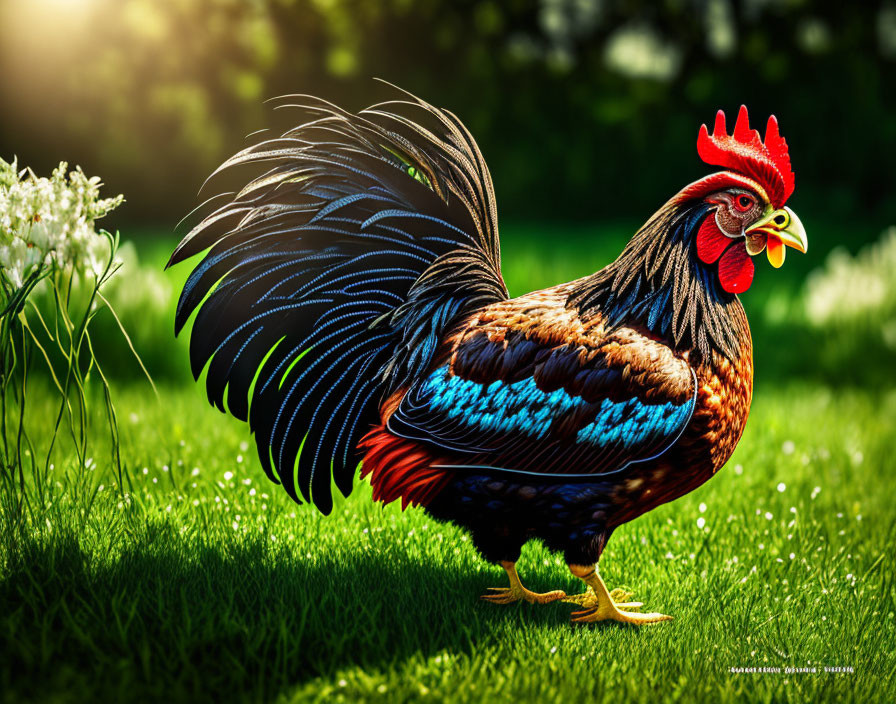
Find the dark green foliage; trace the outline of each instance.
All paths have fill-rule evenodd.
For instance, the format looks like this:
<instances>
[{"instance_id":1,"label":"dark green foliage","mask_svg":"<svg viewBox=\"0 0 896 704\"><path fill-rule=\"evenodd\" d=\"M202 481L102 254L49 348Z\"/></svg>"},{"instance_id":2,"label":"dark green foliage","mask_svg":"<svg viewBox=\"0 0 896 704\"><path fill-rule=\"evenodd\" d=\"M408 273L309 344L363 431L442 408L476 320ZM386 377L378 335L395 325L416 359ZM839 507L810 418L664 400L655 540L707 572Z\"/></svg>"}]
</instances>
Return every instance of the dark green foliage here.
<instances>
[{"instance_id":1,"label":"dark green foliage","mask_svg":"<svg viewBox=\"0 0 896 704\"><path fill-rule=\"evenodd\" d=\"M892 90L896 45L892 4L882 0L860 3L662 2L606 1L386 0L382 2L283 0L237 3L226 0L192 0L170 4L149 0L76 2L61 8L45 0L15 3L5 12L0 92L11 107L0 115L0 154L41 167L64 156L103 174L112 192L126 192L130 201L110 225L125 230L125 220L176 221L196 205L195 192L206 176L250 133L268 125L263 99L298 92L317 94L355 110L386 95L370 78L382 77L456 113L473 132L494 173L502 212L545 219L646 216L683 184L705 173L694 151L698 127L722 107L731 114L744 102L758 121L775 112L789 143L798 180L793 208L804 213L809 205L842 219L871 211L877 232L893 210L896 92ZM617 59L620 36L634 32L647 39L648 51Z\"/></svg>"}]
</instances>

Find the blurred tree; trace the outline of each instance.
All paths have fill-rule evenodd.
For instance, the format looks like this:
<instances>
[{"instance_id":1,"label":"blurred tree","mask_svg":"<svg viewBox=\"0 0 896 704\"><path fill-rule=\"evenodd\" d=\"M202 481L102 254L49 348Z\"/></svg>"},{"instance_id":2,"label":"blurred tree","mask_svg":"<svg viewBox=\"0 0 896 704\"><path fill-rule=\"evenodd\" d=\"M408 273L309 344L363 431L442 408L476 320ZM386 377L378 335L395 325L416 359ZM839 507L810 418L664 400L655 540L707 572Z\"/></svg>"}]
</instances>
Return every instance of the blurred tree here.
<instances>
[{"instance_id":1,"label":"blurred tree","mask_svg":"<svg viewBox=\"0 0 896 704\"><path fill-rule=\"evenodd\" d=\"M891 0L854 4L776 0L671 0L660 4L628 0L250 0L6 0L0 3L0 153L45 168L63 157L105 177L112 190L129 196L120 219L174 222L195 205L198 186L222 159L243 145L244 135L269 125L288 124L263 107L263 99L285 93L312 92L354 109L391 94L369 78L379 76L456 112L476 134L493 170L503 214L519 218L637 218L704 169L693 151L697 128L721 107L732 113L742 101L749 105L756 121L775 111L792 146L799 182L799 197L844 220L858 214L873 221L867 232L876 233L896 211L893 164L896 156L896 93L892 79L896 61L896 4Z\"/></svg>"}]
</instances>

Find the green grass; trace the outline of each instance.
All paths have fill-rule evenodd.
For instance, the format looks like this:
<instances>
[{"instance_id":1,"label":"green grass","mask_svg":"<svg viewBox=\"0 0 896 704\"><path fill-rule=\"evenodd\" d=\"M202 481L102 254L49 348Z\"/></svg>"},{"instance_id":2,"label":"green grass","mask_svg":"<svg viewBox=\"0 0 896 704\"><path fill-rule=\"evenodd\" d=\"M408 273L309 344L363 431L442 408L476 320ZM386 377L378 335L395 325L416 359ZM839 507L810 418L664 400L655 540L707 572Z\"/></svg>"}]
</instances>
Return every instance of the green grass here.
<instances>
[{"instance_id":1,"label":"green grass","mask_svg":"<svg viewBox=\"0 0 896 704\"><path fill-rule=\"evenodd\" d=\"M893 701L896 636L893 572L892 438L896 429L896 394L837 393L803 387L759 391L745 438L727 468L700 490L617 530L604 555L601 571L610 585L628 585L649 608L673 614L676 621L639 630L615 626L571 627L567 604L494 606L476 598L490 586L503 585L503 572L481 561L461 531L429 520L422 511L375 506L365 484L325 518L307 506L296 506L262 475L241 425L210 410L195 391L162 388L162 405L147 402L147 390L135 386L120 393L127 495L120 497L111 471L96 468L84 482L100 492L72 492L64 467L53 469L51 500L0 564L0 669L5 701L298 701L322 699L564 701L586 696L589 701L731 701L743 695L754 701ZM531 543L519 564L524 579L532 588L581 590L558 557ZM729 667L847 666L854 674L730 674Z\"/></svg>"},{"instance_id":2,"label":"green grass","mask_svg":"<svg viewBox=\"0 0 896 704\"><path fill-rule=\"evenodd\" d=\"M782 361L786 355L809 364L816 354L803 337L787 338L787 328L762 326L761 313L770 296L795 297L807 264L794 256L779 273L758 265L757 280L745 301L754 324L757 363L756 398L744 438L727 467L704 487L615 531L600 567L609 586L628 586L649 609L671 614L676 621L639 630L611 625L571 627L568 604L493 606L477 599L489 586L504 586L504 572L480 560L461 530L429 520L423 511L373 505L364 483L328 517L294 504L262 474L245 426L212 410L187 376L186 344L171 342L171 312L135 305L146 314L129 319L142 354L161 381L159 403L123 353L115 384L121 424L124 496L109 462L102 425L95 423L95 464L79 475L60 445L43 503L34 485L27 488L33 512L23 533L12 532L9 512L0 516L0 702L166 701L589 701L896 701L896 589L893 578L896 511L893 502L896 390L892 383L875 386L826 386ZM540 228L514 228L507 236L504 273L513 294L576 277L603 266L622 247L630 226L567 228L549 240ZM533 589L581 591L559 558L530 543L518 567L525 582ZM31 436L45 439L54 408L48 395L30 397ZM735 667L817 667L816 674L733 674ZM142 249L143 262L161 263L172 246L167 240ZM176 289L187 274L182 266L167 275ZM849 674L824 673L824 666L853 668Z\"/></svg>"}]
</instances>

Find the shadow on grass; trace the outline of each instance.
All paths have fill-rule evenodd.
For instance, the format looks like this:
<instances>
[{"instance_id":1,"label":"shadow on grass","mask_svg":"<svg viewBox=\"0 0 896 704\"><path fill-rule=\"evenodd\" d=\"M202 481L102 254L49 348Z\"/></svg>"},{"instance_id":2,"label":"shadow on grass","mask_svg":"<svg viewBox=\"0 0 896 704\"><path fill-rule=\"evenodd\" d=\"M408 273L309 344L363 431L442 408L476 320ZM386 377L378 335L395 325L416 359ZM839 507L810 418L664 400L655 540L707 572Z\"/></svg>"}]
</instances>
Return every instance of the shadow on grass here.
<instances>
[{"instance_id":1,"label":"shadow on grass","mask_svg":"<svg viewBox=\"0 0 896 704\"><path fill-rule=\"evenodd\" d=\"M6 577L0 584L0 607L3 613L2 683L6 698L63 701L189 700L194 701L267 701L309 679L357 666L372 670L417 655L425 658L446 650L456 654L469 653L476 644L493 639L499 622L511 619L547 626L567 621L568 609L486 605L477 598L487 587L502 583L497 574L460 574L436 564L419 564L394 547L346 558L321 549L311 561L259 539L226 545L194 545L172 527L162 526L112 559L97 559L84 551L75 535L56 535L51 541L24 540L10 556Z\"/></svg>"}]
</instances>

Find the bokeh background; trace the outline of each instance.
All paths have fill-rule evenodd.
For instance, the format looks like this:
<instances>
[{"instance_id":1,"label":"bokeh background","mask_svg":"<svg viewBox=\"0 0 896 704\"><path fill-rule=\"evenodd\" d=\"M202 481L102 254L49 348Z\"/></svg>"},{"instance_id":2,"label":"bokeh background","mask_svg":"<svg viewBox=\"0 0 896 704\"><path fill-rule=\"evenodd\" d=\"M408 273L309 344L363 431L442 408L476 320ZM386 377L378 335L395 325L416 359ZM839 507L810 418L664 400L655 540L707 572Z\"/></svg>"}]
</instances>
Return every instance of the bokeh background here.
<instances>
[{"instance_id":1,"label":"bokeh background","mask_svg":"<svg viewBox=\"0 0 896 704\"><path fill-rule=\"evenodd\" d=\"M335 0L0 0L0 155L45 174L62 158L104 178L107 195L123 193L127 202L101 224L123 234L127 277L120 277L115 300L153 374L185 378L187 361L171 337L171 309L187 267L161 275L167 253L190 226L174 226L220 186L212 185L199 195L203 181L223 159L246 145L258 129L286 127L293 116L273 111L265 99L292 93L314 93L353 110L394 96L381 77L457 114L473 131L492 169L499 205L506 277L514 294L591 272L611 261L634 230L671 194L708 171L695 154L696 129L722 107L732 120L740 103L747 104L758 127L774 112L790 145L798 187L790 203L806 223L811 247L806 257L792 253L781 272L760 261L753 289L744 298L758 344L757 375L782 380L810 378L834 385L892 386L896 331L896 239L887 230L896 220L896 2L839 3L798 0L669 0L658 3L629 0L385 0L378 2ZM127 354L111 354L110 373L127 376L135 372Z\"/></svg>"},{"instance_id":2,"label":"bokeh background","mask_svg":"<svg viewBox=\"0 0 896 704\"><path fill-rule=\"evenodd\" d=\"M475 134L493 170L503 217L514 220L641 219L682 184L706 171L693 150L697 127L721 107L732 113L745 102L760 125L771 111L777 115L792 149L798 180L797 205L851 228L843 240L855 243L857 223L881 230L896 208L893 161L896 150L896 85L896 5L892 1L851 3L798 0L669 0L657 3L632 0L379 0L4 0L0 5L0 94L3 102L0 151L44 172L64 157L103 177L110 189L129 197L113 223L170 225L195 206L198 186L218 163L242 144L244 136L270 123L264 99L288 93L311 92L357 110L387 94L371 77L386 79L458 114Z\"/></svg>"}]
</instances>

